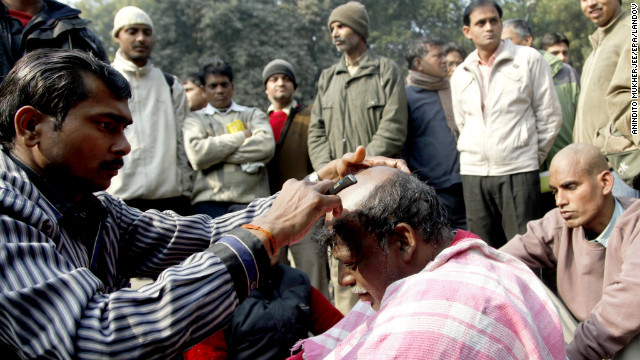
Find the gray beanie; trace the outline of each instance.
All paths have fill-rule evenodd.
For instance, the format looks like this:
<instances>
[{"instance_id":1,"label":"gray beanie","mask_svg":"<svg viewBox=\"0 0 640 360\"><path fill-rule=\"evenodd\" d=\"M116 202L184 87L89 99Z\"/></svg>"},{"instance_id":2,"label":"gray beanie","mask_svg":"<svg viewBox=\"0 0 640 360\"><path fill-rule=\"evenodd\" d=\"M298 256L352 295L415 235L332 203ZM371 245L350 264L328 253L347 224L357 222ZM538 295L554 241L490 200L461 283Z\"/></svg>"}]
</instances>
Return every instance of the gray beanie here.
<instances>
[{"instance_id":1,"label":"gray beanie","mask_svg":"<svg viewBox=\"0 0 640 360\"><path fill-rule=\"evenodd\" d=\"M297 88L297 85L294 66L288 62L284 60L280 59L275 59L268 63L265 67L262 73L262 79L265 86L270 77L276 74L283 74L288 76L291 80L293 82L294 88Z\"/></svg>"},{"instance_id":2,"label":"gray beanie","mask_svg":"<svg viewBox=\"0 0 640 360\"><path fill-rule=\"evenodd\" d=\"M353 29L357 33L363 37L365 41L368 39L369 33L369 19L367 11L364 5L356 1L349 1L349 2L335 8L331 13L328 22L329 31L331 32L331 24L334 22L339 22Z\"/></svg>"},{"instance_id":3,"label":"gray beanie","mask_svg":"<svg viewBox=\"0 0 640 360\"><path fill-rule=\"evenodd\" d=\"M112 36L115 38L121 29L126 26L137 24L142 24L150 26L153 31L153 24L151 19L148 14L141 9L137 7L133 6L127 6L120 9L115 16L114 21L114 27L112 31Z\"/></svg>"}]
</instances>

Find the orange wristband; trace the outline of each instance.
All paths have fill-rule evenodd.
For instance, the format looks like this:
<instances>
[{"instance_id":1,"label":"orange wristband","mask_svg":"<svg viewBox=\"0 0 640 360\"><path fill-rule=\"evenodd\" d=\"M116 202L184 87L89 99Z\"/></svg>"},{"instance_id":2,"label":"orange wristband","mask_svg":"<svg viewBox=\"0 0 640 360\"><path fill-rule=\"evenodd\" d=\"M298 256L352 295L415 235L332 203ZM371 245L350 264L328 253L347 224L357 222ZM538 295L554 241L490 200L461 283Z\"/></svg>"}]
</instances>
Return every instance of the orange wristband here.
<instances>
[{"instance_id":1,"label":"orange wristband","mask_svg":"<svg viewBox=\"0 0 640 360\"><path fill-rule=\"evenodd\" d=\"M276 245L275 240L272 234L267 230L256 225L250 224L246 224L241 226L243 228L247 229L260 231L262 233L267 237L270 245L271 253L271 254L275 254Z\"/></svg>"}]
</instances>

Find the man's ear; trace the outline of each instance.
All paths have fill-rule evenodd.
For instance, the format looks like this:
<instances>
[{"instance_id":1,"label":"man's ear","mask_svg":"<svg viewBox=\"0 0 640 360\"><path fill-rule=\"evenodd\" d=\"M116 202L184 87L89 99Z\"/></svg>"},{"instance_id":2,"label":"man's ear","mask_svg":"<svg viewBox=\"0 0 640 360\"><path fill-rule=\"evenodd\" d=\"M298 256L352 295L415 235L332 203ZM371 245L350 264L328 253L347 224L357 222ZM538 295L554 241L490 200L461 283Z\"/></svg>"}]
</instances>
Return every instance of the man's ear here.
<instances>
[{"instance_id":1,"label":"man's ear","mask_svg":"<svg viewBox=\"0 0 640 360\"><path fill-rule=\"evenodd\" d=\"M421 58L417 57L415 57L412 62L412 67L414 70L418 68L421 62Z\"/></svg>"},{"instance_id":2,"label":"man's ear","mask_svg":"<svg viewBox=\"0 0 640 360\"><path fill-rule=\"evenodd\" d=\"M469 33L470 31L470 26L464 25L462 29L462 31L464 35L466 38L471 40L472 39Z\"/></svg>"},{"instance_id":3,"label":"man's ear","mask_svg":"<svg viewBox=\"0 0 640 360\"><path fill-rule=\"evenodd\" d=\"M602 193L603 191L603 195L607 195L611 193L614 181L614 179L613 175L610 170L606 170L602 172L601 172L598 178L598 179L603 186Z\"/></svg>"},{"instance_id":4,"label":"man's ear","mask_svg":"<svg viewBox=\"0 0 640 360\"><path fill-rule=\"evenodd\" d=\"M405 223L399 223L394 227L393 235L397 242L396 247L397 245L402 259L406 264L412 261L413 257L416 253L417 247L417 241L421 241L416 231L409 224Z\"/></svg>"},{"instance_id":5,"label":"man's ear","mask_svg":"<svg viewBox=\"0 0 640 360\"><path fill-rule=\"evenodd\" d=\"M43 122L47 119L47 116L43 114L32 106L24 106L18 110L14 118L14 124L16 132L16 142L22 142L26 147L35 147L39 142L41 134Z\"/></svg>"},{"instance_id":6,"label":"man's ear","mask_svg":"<svg viewBox=\"0 0 640 360\"><path fill-rule=\"evenodd\" d=\"M526 36L524 41L525 41L526 46L531 47L532 47L533 39L531 35L528 35Z\"/></svg>"}]
</instances>

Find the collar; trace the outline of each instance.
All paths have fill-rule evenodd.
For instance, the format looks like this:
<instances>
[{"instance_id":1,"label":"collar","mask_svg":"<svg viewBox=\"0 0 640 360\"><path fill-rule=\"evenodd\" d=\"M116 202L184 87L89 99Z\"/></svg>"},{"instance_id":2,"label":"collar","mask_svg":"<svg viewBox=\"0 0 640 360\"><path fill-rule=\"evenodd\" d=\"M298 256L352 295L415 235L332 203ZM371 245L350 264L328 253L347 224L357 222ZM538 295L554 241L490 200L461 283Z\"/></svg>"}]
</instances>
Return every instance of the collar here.
<instances>
[{"instance_id":1,"label":"collar","mask_svg":"<svg viewBox=\"0 0 640 360\"><path fill-rule=\"evenodd\" d=\"M611 236L614 227L616 223L625 210L622 205L617 198L614 198L615 204L614 211L612 215L611 219L609 223L605 229L599 236L594 239L588 241L597 242L602 245L606 248L608 246L608 242Z\"/></svg>"},{"instance_id":2,"label":"collar","mask_svg":"<svg viewBox=\"0 0 640 360\"><path fill-rule=\"evenodd\" d=\"M375 66L377 65L377 57L371 49L367 48L367 50L357 59L358 67L361 68L365 68ZM346 59L346 55L343 54L341 59L338 63L335 70L336 73L344 72L348 72L347 64Z\"/></svg>"},{"instance_id":3,"label":"collar","mask_svg":"<svg viewBox=\"0 0 640 360\"><path fill-rule=\"evenodd\" d=\"M619 23L625 19L629 15L627 11L623 10L614 20L604 27L600 27L589 37L591 41L593 48L596 49L600 43L604 40L604 38L612 32L617 25Z\"/></svg>"},{"instance_id":4,"label":"collar","mask_svg":"<svg viewBox=\"0 0 640 360\"><path fill-rule=\"evenodd\" d=\"M126 72L130 72L134 73L139 76L145 76L150 72L153 67L152 62L150 58L148 59L146 64L142 67L138 67L136 64L125 58L120 49L119 48L116 52L113 64L117 64L119 68Z\"/></svg>"},{"instance_id":5,"label":"collar","mask_svg":"<svg viewBox=\"0 0 640 360\"><path fill-rule=\"evenodd\" d=\"M287 116L289 116L291 112L291 109L296 108L298 104L296 100L294 98L287 106L280 110L284 112L285 112ZM272 104L268 107L267 114L268 115L269 115L276 110L273 104Z\"/></svg>"},{"instance_id":6,"label":"collar","mask_svg":"<svg viewBox=\"0 0 640 360\"><path fill-rule=\"evenodd\" d=\"M474 53L473 53L477 62L478 62L478 65L490 66L490 67L494 65L496 60L498 57L502 52L505 46L505 41L503 40L502 39L499 45L489 59L488 63L484 63L479 57L477 49Z\"/></svg>"},{"instance_id":7,"label":"collar","mask_svg":"<svg viewBox=\"0 0 640 360\"><path fill-rule=\"evenodd\" d=\"M230 106L230 107L224 111L222 111L214 107L210 104L208 103L206 107L202 110L204 114L208 115L212 115L217 114L224 115L232 111L238 112L242 112L247 110L248 109L244 106L238 105L233 99Z\"/></svg>"},{"instance_id":8,"label":"collar","mask_svg":"<svg viewBox=\"0 0 640 360\"><path fill-rule=\"evenodd\" d=\"M24 171L29 179L43 196L51 203L60 214L58 219L64 218L66 214L78 212L78 210L88 209L88 212L95 214L101 218L106 218L107 213L102 204L94 195L90 193L86 194L80 202L76 203L67 198L51 185L46 179L15 156L10 152L6 151L5 154L19 167Z\"/></svg>"}]
</instances>

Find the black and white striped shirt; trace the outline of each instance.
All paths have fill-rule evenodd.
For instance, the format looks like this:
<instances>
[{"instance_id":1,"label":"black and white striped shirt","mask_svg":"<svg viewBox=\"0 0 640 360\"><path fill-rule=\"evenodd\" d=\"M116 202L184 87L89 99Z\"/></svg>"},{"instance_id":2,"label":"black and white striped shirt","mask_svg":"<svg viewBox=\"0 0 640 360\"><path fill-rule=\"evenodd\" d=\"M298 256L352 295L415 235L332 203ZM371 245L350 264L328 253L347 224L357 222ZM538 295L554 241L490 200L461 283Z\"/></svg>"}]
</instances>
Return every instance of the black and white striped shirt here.
<instances>
[{"instance_id":1,"label":"black and white striped shirt","mask_svg":"<svg viewBox=\"0 0 640 360\"><path fill-rule=\"evenodd\" d=\"M269 266L267 254L260 242L247 231L238 227L249 222L271 206L274 197L254 201L245 210L212 220L206 216L181 217L171 212L164 213L154 210L141 212L102 192L96 195L108 214L101 223L93 251L87 251L83 243L75 240L59 222L62 215L38 189L23 170L4 153L0 151L0 348L15 352L22 358L80 359L166 359L203 339L227 323L237 305L257 282L266 280ZM157 281L136 291L127 288L129 278L137 276L157 277Z\"/></svg>"}]
</instances>

